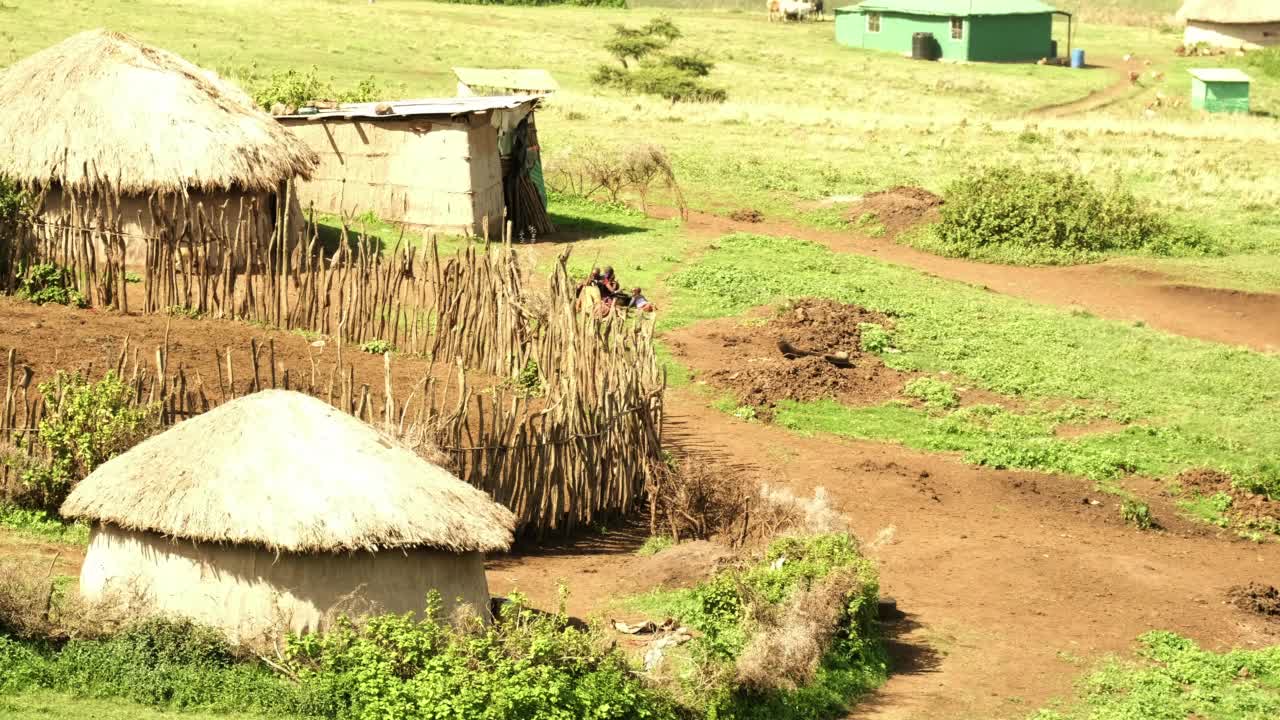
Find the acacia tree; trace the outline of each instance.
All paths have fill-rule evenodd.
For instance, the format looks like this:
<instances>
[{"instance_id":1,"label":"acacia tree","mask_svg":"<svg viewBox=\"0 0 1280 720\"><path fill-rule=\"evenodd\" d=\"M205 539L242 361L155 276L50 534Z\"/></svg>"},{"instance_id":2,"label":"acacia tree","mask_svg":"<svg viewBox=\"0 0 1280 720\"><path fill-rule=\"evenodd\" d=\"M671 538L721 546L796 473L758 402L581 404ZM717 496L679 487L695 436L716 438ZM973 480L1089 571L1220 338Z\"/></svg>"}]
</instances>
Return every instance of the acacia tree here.
<instances>
[{"instance_id":1,"label":"acacia tree","mask_svg":"<svg viewBox=\"0 0 1280 720\"><path fill-rule=\"evenodd\" d=\"M674 102L683 100L721 102L728 96L724 89L706 85L702 81L714 67L714 63L701 54L670 54L665 52L674 41L682 37L681 31L669 18L659 17L638 28L614 24L614 35L604 45L605 50L617 59L620 66L600 65L593 76L593 81L598 85L644 94L658 95Z\"/></svg>"}]
</instances>

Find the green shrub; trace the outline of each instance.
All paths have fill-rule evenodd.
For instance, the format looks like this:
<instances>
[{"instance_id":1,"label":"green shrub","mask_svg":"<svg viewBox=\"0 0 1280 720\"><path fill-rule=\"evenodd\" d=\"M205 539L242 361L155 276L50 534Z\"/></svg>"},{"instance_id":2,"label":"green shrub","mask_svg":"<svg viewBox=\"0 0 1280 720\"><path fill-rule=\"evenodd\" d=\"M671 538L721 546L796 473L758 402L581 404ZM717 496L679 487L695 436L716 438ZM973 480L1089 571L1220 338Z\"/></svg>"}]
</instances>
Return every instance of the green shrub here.
<instances>
[{"instance_id":1,"label":"green shrub","mask_svg":"<svg viewBox=\"0 0 1280 720\"><path fill-rule=\"evenodd\" d=\"M263 110L269 110L277 104L294 111L316 101L350 102L370 102L382 99L387 95L387 89L372 77L362 80L353 88L346 90L337 90L330 81L320 77L318 67L313 66L305 71L290 69L276 71L264 76L258 74L254 68L237 71L241 81L249 87L252 98Z\"/></svg>"},{"instance_id":2,"label":"green shrub","mask_svg":"<svg viewBox=\"0 0 1280 720\"><path fill-rule=\"evenodd\" d=\"M362 343L359 347L360 350L367 353L381 355L393 351L394 348L390 342L385 340L376 339Z\"/></svg>"},{"instance_id":3,"label":"green shrub","mask_svg":"<svg viewBox=\"0 0 1280 720\"><path fill-rule=\"evenodd\" d=\"M0 526L31 536L50 541L81 545L87 544L89 527L82 522L68 523L42 510L21 508L13 505L0 503Z\"/></svg>"},{"instance_id":4,"label":"green shrub","mask_svg":"<svg viewBox=\"0 0 1280 720\"><path fill-rule=\"evenodd\" d=\"M527 361L524 368L518 373L513 382L516 392L525 397L535 397L543 394L544 388L538 363L532 358Z\"/></svg>"},{"instance_id":5,"label":"green shrub","mask_svg":"<svg viewBox=\"0 0 1280 720\"><path fill-rule=\"evenodd\" d=\"M679 679L675 691L692 711L705 718L772 719L840 717L854 698L884 681L886 664L876 619L878 583L874 566L861 555L855 539L844 533L802 537L784 537L772 543L758 563L747 568L723 571L693 589L655 592L632 599L630 605L653 615L674 617L700 633L670 660L678 666L668 674ZM788 633L788 619L798 614L811 618L816 609L835 620L828 640L822 643L816 671L808 682L790 684L786 680L797 672L797 659L767 652L769 640ZM774 682L744 684L744 676L755 676L772 676ZM833 594L820 591L834 580Z\"/></svg>"},{"instance_id":6,"label":"green shrub","mask_svg":"<svg viewBox=\"0 0 1280 720\"><path fill-rule=\"evenodd\" d=\"M34 442L26 450L26 458L9 457L6 461L21 466L20 479L31 494L35 506L54 513L75 484L108 459L130 447L149 431L155 408L132 404L132 390L111 371L100 381L90 383L79 375L59 372L55 380L39 385L47 409L45 417L40 420Z\"/></svg>"},{"instance_id":7,"label":"green shrub","mask_svg":"<svg viewBox=\"0 0 1280 720\"><path fill-rule=\"evenodd\" d=\"M1270 500L1275 501L1280 500L1280 462L1272 461L1265 461L1250 469L1236 474L1233 484L1237 487L1251 493L1265 496Z\"/></svg>"},{"instance_id":8,"label":"green shrub","mask_svg":"<svg viewBox=\"0 0 1280 720\"><path fill-rule=\"evenodd\" d=\"M1257 70L1267 77L1280 79L1280 48L1272 47L1250 52L1245 55L1247 65Z\"/></svg>"},{"instance_id":9,"label":"green shrub","mask_svg":"<svg viewBox=\"0 0 1280 720\"><path fill-rule=\"evenodd\" d=\"M929 249L946 255L1029 263L1070 263L1097 260L1105 253L1118 250L1141 251L1159 255L1206 253L1211 249L1208 239L1198 230L1173 223L1141 203L1117 183L1103 190L1078 173L1030 170L1015 166L993 166L954 181L946 190L940 220L931 233L923 233L921 242Z\"/></svg>"},{"instance_id":10,"label":"green shrub","mask_svg":"<svg viewBox=\"0 0 1280 720\"><path fill-rule=\"evenodd\" d=\"M142 283L143 279L142 276L135 272L131 271L125 271L124 276L125 283L134 284Z\"/></svg>"},{"instance_id":11,"label":"green shrub","mask_svg":"<svg viewBox=\"0 0 1280 720\"><path fill-rule=\"evenodd\" d=\"M1155 527L1155 521L1148 504L1132 499L1123 499L1120 509L1121 518L1125 523L1134 525L1140 529L1146 530Z\"/></svg>"},{"instance_id":12,"label":"green shrub","mask_svg":"<svg viewBox=\"0 0 1280 720\"><path fill-rule=\"evenodd\" d=\"M643 557L655 555L662 551L676 545L675 541L672 537L665 535L655 535L647 538L643 544L636 550L636 554Z\"/></svg>"},{"instance_id":13,"label":"green shrub","mask_svg":"<svg viewBox=\"0 0 1280 720\"><path fill-rule=\"evenodd\" d=\"M55 264L38 264L27 267L22 274L17 292L17 296L39 305L52 303L84 308L87 304L86 298L74 287L74 279L70 270Z\"/></svg>"},{"instance_id":14,"label":"green shrub","mask_svg":"<svg viewBox=\"0 0 1280 720\"><path fill-rule=\"evenodd\" d=\"M904 394L922 401L926 407L937 409L950 409L959 406L959 397L953 386L946 382L928 377L921 377L909 381L904 388Z\"/></svg>"},{"instance_id":15,"label":"green shrub","mask_svg":"<svg viewBox=\"0 0 1280 720\"><path fill-rule=\"evenodd\" d=\"M882 353L891 348L891 336L881 325L874 323L859 323L860 341L860 348L863 352Z\"/></svg>"}]
</instances>

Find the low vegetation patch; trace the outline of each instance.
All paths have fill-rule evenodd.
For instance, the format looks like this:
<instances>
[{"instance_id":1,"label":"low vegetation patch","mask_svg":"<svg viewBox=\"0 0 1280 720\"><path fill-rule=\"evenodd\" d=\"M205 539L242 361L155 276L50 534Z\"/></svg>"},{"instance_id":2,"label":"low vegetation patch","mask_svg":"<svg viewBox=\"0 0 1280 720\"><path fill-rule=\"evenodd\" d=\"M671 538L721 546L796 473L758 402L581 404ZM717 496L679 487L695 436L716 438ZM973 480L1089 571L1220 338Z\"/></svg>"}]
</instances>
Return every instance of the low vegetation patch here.
<instances>
[{"instance_id":1,"label":"low vegetation patch","mask_svg":"<svg viewBox=\"0 0 1280 720\"><path fill-rule=\"evenodd\" d=\"M79 307L87 307L87 299L75 287L74 279L70 269L50 263L32 265L20 274L19 286L16 293L18 297L39 305L51 303Z\"/></svg>"},{"instance_id":2,"label":"low vegetation patch","mask_svg":"<svg viewBox=\"0 0 1280 720\"><path fill-rule=\"evenodd\" d=\"M255 103L265 110L280 114L288 114L315 102L370 102L386 99L387 89L372 77L360 81L354 88L336 89L331 79L322 78L316 65L306 70L289 69L263 74L254 66L232 71L237 80L247 88Z\"/></svg>"},{"instance_id":3,"label":"low vegetation patch","mask_svg":"<svg viewBox=\"0 0 1280 720\"><path fill-rule=\"evenodd\" d=\"M11 504L0 504L0 526L33 538L47 541L78 545L87 545L89 529L86 524L77 522L69 523L43 510L22 508Z\"/></svg>"},{"instance_id":4,"label":"low vegetation patch","mask_svg":"<svg viewBox=\"0 0 1280 720\"><path fill-rule=\"evenodd\" d=\"M1118 182L1102 188L1083 176L1060 170L1030 170L1014 165L989 167L952 182L945 191L940 220L930 232L913 234L913 243L943 255L1022 264L1066 264L1095 261L1110 252L1122 251L1166 255L1208 254L1213 248L1202 231L1175 223L1151 207L1146 206Z\"/></svg>"},{"instance_id":5,"label":"low vegetation patch","mask_svg":"<svg viewBox=\"0 0 1280 720\"><path fill-rule=\"evenodd\" d=\"M926 408L943 410L955 408L959 405L959 397L955 389L950 383L930 377L921 377L909 381L904 388L904 393L909 397L919 400Z\"/></svg>"},{"instance_id":6,"label":"low vegetation patch","mask_svg":"<svg viewBox=\"0 0 1280 720\"><path fill-rule=\"evenodd\" d=\"M1245 720L1280 717L1280 646L1256 650L1236 650L1218 654L1201 649L1194 641L1171 632L1153 631L1140 636L1137 661L1110 659L1083 679L1079 702L1067 709L1045 709L1033 716L1033 720L1133 720L1139 718L1198 718L1202 720Z\"/></svg>"},{"instance_id":7,"label":"low vegetation patch","mask_svg":"<svg viewBox=\"0 0 1280 720\"><path fill-rule=\"evenodd\" d=\"M698 633L689 643L645 656L650 675L702 718L819 718L840 716L858 696L877 686L886 677L887 667L877 625L878 579L873 565L861 555L857 542L845 532L798 537L785 537L770 544L757 564L723 571L692 589L654 592L629 599L628 607L659 617L673 617Z\"/></svg>"},{"instance_id":8,"label":"low vegetation patch","mask_svg":"<svg viewBox=\"0 0 1280 720\"><path fill-rule=\"evenodd\" d=\"M562 5L584 7L627 8L627 0L439 0L443 2L455 4L492 5L517 6L545 6Z\"/></svg>"},{"instance_id":9,"label":"low vegetation patch","mask_svg":"<svg viewBox=\"0 0 1280 720\"><path fill-rule=\"evenodd\" d=\"M74 485L105 461L131 447L155 429L155 407L134 404L131 389L113 372L108 372L100 381L90 382L80 375L60 372L54 380L38 385L47 412L39 422L36 434L21 439L17 449L0 456L0 461L18 471L19 488L5 488L9 503L54 514Z\"/></svg>"},{"instance_id":10,"label":"low vegetation patch","mask_svg":"<svg viewBox=\"0 0 1280 720\"><path fill-rule=\"evenodd\" d=\"M1194 518L1222 528L1232 530L1242 537L1256 541L1280 537L1280 475L1274 462L1264 462L1254 467L1241 469L1234 474L1207 468L1196 468L1182 472L1173 480L1171 492L1179 498L1179 505L1183 512Z\"/></svg>"}]
</instances>

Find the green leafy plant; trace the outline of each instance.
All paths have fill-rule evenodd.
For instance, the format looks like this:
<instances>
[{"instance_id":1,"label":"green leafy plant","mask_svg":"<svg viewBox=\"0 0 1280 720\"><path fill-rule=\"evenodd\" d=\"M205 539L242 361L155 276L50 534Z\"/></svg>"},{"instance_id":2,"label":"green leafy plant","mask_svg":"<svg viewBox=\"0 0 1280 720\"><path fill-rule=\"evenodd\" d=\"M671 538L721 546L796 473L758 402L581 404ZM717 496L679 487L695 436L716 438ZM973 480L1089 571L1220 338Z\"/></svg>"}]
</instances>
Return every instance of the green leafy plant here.
<instances>
[{"instance_id":1,"label":"green leafy plant","mask_svg":"<svg viewBox=\"0 0 1280 720\"><path fill-rule=\"evenodd\" d=\"M1121 501L1120 514L1123 521L1143 530L1152 529L1155 525L1155 521L1148 505L1138 500L1127 498Z\"/></svg>"},{"instance_id":2,"label":"green leafy plant","mask_svg":"<svg viewBox=\"0 0 1280 720\"><path fill-rule=\"evenodd\" d=\"M518 373L513 382L516 392L525 397L531 397L540 396L545 391L538 364L534 359L530 358L522 370Z\"/></svg>"},{"instance_id":3,"label":"green leafy plant","mask_svg":"<svg viewBox=\"0 0 1280 720\"><path fill-rule=\"evenodd\" d=\"M1251 493L1264 496L1273 501L1280 500L1280 462L1268 460L1259 463L1253 467L1237 474L1233 484L1237 487Z\"/></svg>"},{"instance_id":4,"label":"green leafy plant","mask_svg":"<svg viewBox=\"0 0 1280 720\"><path fill-rule=\"evenodd\" d=\"M995 165L952 182L945 191L940 221L931 232L920 236L925 248L947 255L1016 262L1072 263L1096 260L1107 252L1120 250L1143 251L1157 255L1205 254L1214 250L1206 236L1198 230L1173 223L1140 202L1117 182L1102 189L1081 175L1059 170L1029 170L1017 165Z\"/></svg>"},{"instance_id":5,"label":"green leafy plant","mask_svg":"<svg viewBox=\"0 0 1280 720\"><path fill-rule=\"evenodd\" d=\"M80 522L68 523L42 510L22 508L14 505L0 504L0 526L38 539L77 545L83 545L88 543L88 526Z\"/></svg>"},{"instance_id":6,"label":"green leafy plant","mask_svg":"<svg viewBox=\"0 0 1280 720\"><path fill-rule=\"evenodd\" d=\"M89 382L79 375L59 372L55 379L39 386L47 411L39 423L34 442L27 448L20 477L23 484L34 497L35 506L54 513L75 483L86 476L102 463L131 446L151 430L155 407L133 404L133 390L112 372L97 382Z\"/></svg>"},{"instance_id":7,"label":"green leafy plant","mask_svg":"<svg viewBox=\"0 0 1280 720\"><path fill-rule=\"evenodd\" d=\"M87 300L74 286L74 279L70 270L56 264L46 263L29 266L23 273L17 292L17 296L39 305L50 303L82 307L87 306Z\"/></svg>"},{"instance_id":8,"label":"green leafy plant","mask_svg":"<svg viewBox=\"0 0 1280 720\"><path fill-rule=\"evenodd\" d=\"M923 402L926 407L933 409L950 409L959 406L959 396L952 385L944 381L929 377L920 377L909 381L904 387L904 393Z\"/></svg>"},{"instance_id":9,"label":"green leafy plant","mask_svg":"<svg viewBox=\"0 0 1280 720\"><path fill-rule=\"evenodd\" d=\"M651 556L675 545L675 540L669 536L665 535L656 535L648 537L643 544L636 550L636 554L640 556Z\"/></svg>"},{"instance_id":10,"label":"green leafy plant","mask_svg":"<svg viewBox=\"0 0 1280 720\"><path fill-rule=\"evenodd\" d=\"M874 323L859 323L860 341L860 349L865 352L881 353L891 348L891 336L881 325Z\"/></svg>"},{"instance_id":11,"label":"green leafy plant","mask_svg":"<svg viewBox=\"0 0 1280 720\"><path fill-rule=\"evenodd\" d=\"M395 349L390 342L385 340L376 339L364 342L359 345L359 349L363 352L380 355L391 352Z\"/></svg>"},{"instance_id":12,"label":"green leafy plant","mask_svg":"<svg viewBox=\"0 0 1280 720\"><path fill-rule=\"evenodd\" d=\"M125 283L135 284L142 283L143 279L141 275L133 271L125 271L124 276Z\"/></svg>"},{"instance_id":13,"label":"green leafy plant","mask_svg":"<svg viewBox=\"0 0 1280 720\"><path fill-rule=\"evenodd\" d=\"M199 309L178 305L174 305L166 308L165 313L170 316L177 317L181 317L189 319L199 319L203 314Z\"/></svg>"},{"instance_id":14,"label":"green leafy plant","mask_svg":"<svg viewBox=\"0 0 1280 720\"><path fill-rule=\"evenodd\" d=\"M266 111L276 107L295 112L313 102L370 102L384 98L387 94L386 88L373 77L362 80L352 88L344 90L336 90L331 79L325 79L320 76L318 67L314 66L306 70L288 69L275 71L261 76L254 67L235 71L241 81L250 88L250 94L255 102Z\"/></svg>"}]
</instances>

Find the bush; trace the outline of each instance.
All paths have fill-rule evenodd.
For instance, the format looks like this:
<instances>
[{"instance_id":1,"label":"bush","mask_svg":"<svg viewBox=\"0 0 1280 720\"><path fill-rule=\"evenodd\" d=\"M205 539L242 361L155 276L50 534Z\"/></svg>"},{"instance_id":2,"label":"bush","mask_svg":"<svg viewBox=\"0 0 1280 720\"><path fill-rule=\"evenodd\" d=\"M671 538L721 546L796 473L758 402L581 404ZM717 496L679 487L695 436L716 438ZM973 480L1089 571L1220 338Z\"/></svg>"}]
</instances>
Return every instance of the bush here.
<instances>
[{"instance_id":1,"label":"bush","mask_svg":"<svg viewBox=\"0 0 1280 720\"><path fill-rule=\"evenodd\" d=\"M786 537L773 542L756 565L722 572L693 589L655 593L633 601L653 613L676 617L701 634L654 670L699 715L710 718L816 718L840 716L856 696L883 682L887 665L877 624L878 582L874 566L862 556L855 540L845 532L801 537Z\"/></svg>"},{"instance_id":2,"label":"bush","mask_svg":"<svg viewBox=\"0 0 1280 720\"><path fill-rule=\"evenodd\" d=\"M392 352L394 348L389 341L381 340L371 340L363 343L358 347L361 351L372 354L381 355Z\"/></svg>"},{"instance_id":3,"label":"bush","mask_svg":"<svg viewBox=\"0 0 1280 720\"><path fill-rule=\"evenodd\" d=\"M1247 63L1250 67L1255 68L1265 76L1280 79L1280 48L1272 47L1247 53L1245 57Z\"/></svg>"},{"instance_id":4,"label":"bush","mask_svg":"<svg viewBox=\"0 0 1280 720\"><path fill-rule=\"evenodd\" d=\"M876 323L859 323L860 341L860 348L863 352L882 353L891 348L891 338L888 332L880 325Z\"/></svg>"},{"instance_id":5,"label":"bush","mask_svg":"<svg viewBox=\"0 0 1280 720\"><path fill-rule=\"evenodd\" d=\"M959 406L959 397L952 385L943 381L928 377L921 377L909 381L904 388L904 394L922 401L926 407L934 409L950 409Z\"/></svg>"},{"instance_id":6,"label":"bush","mask_svg":"<svg viewBox=\"0 0 1280 720\"><path fill-rule=\"evenodd\" d=\"M1015 166L993 166L953 182L944 192L945 202L931 238L924 239L929 248L946 255L1017 262L1069 263L1096 260L1104 253L1117 250L1142 251L1160 255L1207 253L1211 246L1202 232L1172 223L1145 206L1118 184L1102 190L1080 175L1065 172L1028 170Z\"/></svg>"},{"instance_id":7,"label":"bush","mask_svg":"<svg viewBox=\"0 0 1280 720\"><path fill-rule=\"evenodd\" d=\"M248 87L251 97L263 110L282 109L293 112L313 102L372 102L383 98L387 93L386 88L373 77L362 80L353 88L346 90L337 90L331 81L320 77L318 67L313 66L305 71L291 69L275 71L267 75L261 75L253 68L235 71L242 83Z\"/></svg>"},{"instance_id":8,"label":"bush","mask_svg":"<svg viewBox=\"0 0 1280 720\"><path fill-rule=\"evenodd\" d=\"M86 299L74 286L74 279L70 270L54 264L36 264L27 268L22 274L17 293L19 297L39 305L51 303L81 307L88 305Z\"/></svg>"},{"instance_id":9,"label":"bush","mask_svg":"<svg viewBox=\"0 0 1280 720\"><path fill-rule=\"evenodd\" d=\"M39 386L46 408L46 416L40 420L34 442L28 442L24 455L7 457L6 462L20 467L20 480L30 493L29 504L55 513L75 483L82 479L102 463L133 445L152 430L155 407L134 405L131 389L111 371L102 380L91 383L78 374L72 375L59 372L55 379Z\"/></svg>"},{"instance_id":10,"label":"bush","mask_svg":"<svg viewBox=\"0 0 1280 720\"><path fill-rule=\"evenodd\" d=\"M1123 499L1120 509L1121 518L1125 523L1135 525L1138 529L1146 530L1155 527L1155 521L1148 504L1132 499Z\"/></svg>"}]
</instances>

